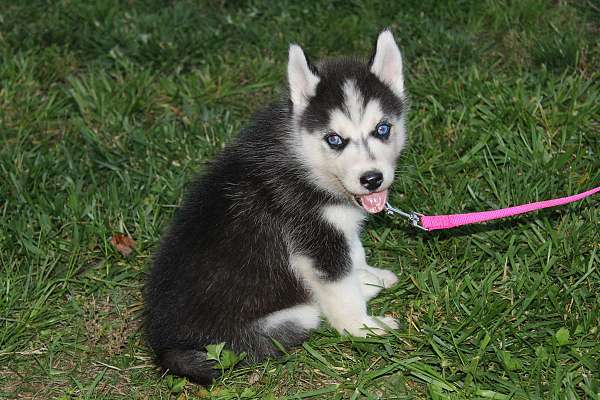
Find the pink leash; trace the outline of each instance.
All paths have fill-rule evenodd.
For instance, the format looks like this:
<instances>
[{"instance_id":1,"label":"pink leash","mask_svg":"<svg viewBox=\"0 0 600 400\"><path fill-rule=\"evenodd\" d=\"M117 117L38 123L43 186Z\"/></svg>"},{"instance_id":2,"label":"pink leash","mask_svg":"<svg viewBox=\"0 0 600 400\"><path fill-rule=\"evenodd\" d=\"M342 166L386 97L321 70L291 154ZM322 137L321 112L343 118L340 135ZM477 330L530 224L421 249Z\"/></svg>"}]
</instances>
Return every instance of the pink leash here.
<instances>
[{"instance_id":1,"label":"pink leash","mask_svg":"<svg viewBox=\"0 0 600 400\"><path fill-rule=\"evenodd\" d=\"M428 231L448 229L464 225L494 220L538 210L562 205L577 201L600 192L600 186L582 193L566 197L537 202L495 210L470 213L432 216L428 216L413 212L407 213L393 207L388 202L385 209L388 214L398 214L409 219L413 226Z\"/></svg>"}]
</instances>

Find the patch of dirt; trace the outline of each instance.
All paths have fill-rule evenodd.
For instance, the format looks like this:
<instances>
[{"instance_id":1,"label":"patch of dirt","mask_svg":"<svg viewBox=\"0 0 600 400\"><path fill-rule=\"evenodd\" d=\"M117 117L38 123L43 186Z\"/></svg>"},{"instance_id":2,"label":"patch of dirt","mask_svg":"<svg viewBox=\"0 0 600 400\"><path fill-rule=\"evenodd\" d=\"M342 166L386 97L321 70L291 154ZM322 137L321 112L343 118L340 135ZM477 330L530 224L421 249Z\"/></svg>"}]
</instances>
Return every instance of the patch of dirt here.
<instances>
[{"instance_id":1,"label":"patch of dirt","mask_svg":"<svg viewBox=\"0 0 600 400\"><path fill-rule=\"evenodd\" d=\"M85 302L82 306L85 316L84 324L88 342L92 348L100 347L108 358L122 353L126 347L129 337L139 329L139 321L133 317L131 309L127 307L118 307L112 303L110 296L99 302L93 297L90 301Z\"/></svg>"}]
</instances>

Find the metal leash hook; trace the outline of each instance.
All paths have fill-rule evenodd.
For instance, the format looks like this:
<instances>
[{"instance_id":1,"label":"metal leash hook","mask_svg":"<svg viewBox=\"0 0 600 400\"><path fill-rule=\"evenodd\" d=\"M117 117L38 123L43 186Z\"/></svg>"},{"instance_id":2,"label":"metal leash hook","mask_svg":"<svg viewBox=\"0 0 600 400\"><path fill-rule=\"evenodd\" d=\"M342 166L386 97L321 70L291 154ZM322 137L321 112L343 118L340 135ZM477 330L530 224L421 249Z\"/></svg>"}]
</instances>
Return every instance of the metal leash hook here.
<instances>
[{"instance_id":1,"label":"metal leash hook","mask_svg":"<svg viewBox=\"0 0 600 400\"><path fill-rule=\"evenodd\" d=\"M385 205L385 210L386 214L391 215L397 214L404 218L408 219L411 225L422 230L426 231L428 230L421 225L421 217L424 215L414 212L404 212L394 207L387 201Z\"/></svg>"}]
</instances>

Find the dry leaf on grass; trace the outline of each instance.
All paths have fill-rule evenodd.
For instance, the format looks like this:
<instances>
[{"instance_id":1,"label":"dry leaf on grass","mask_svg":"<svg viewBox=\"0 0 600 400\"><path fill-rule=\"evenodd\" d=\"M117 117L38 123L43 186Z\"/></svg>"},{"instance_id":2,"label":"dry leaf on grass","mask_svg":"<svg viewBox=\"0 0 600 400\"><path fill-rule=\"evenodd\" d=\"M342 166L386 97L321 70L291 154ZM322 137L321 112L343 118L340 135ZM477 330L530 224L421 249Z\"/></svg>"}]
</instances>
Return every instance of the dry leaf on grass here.
<instances>
[{"instance_id":1,"label":"dry leaf on grass","mask_svg":"<svg viewBox=\"0 0 600 400\"><path fill-rule=\"evenodd\" d=\"M248 379L248 383L252 385L258 382L261 378L261 374L257 372L253 372L249 377Z\"/></svg>"},{"instance_id":2,"label":"dry leaf on grass","mask_svg":"<svg viewBox=\"0 0 600 400\"><path fill-rule=\"evenodd\" d=\"M113 246L124 256L128 256L132 253L135 246L135 241L130 237L125 235L119 234L115 234L111 237L110 241Z\"/></svg>"}]
</instances>

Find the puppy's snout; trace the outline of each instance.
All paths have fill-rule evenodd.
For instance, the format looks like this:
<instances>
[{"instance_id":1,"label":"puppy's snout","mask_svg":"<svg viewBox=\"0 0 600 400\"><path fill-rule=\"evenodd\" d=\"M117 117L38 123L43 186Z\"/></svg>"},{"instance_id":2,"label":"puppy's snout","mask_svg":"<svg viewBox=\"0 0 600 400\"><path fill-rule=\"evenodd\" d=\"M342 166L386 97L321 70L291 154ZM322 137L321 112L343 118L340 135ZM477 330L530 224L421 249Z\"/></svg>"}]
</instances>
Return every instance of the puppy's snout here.
<instances>
[{"instance_id":1,"label":"puppy's snout","mask_svg":"<svg viewBox=\"0 0 600 400\"><path fill-rule=\"evenodd\" d=\"M361 185L370 191L373 191L380 187L383 181L383 174L379 171L368 171L360 177L360 181Z\"/></svg>"}]
</instances>

